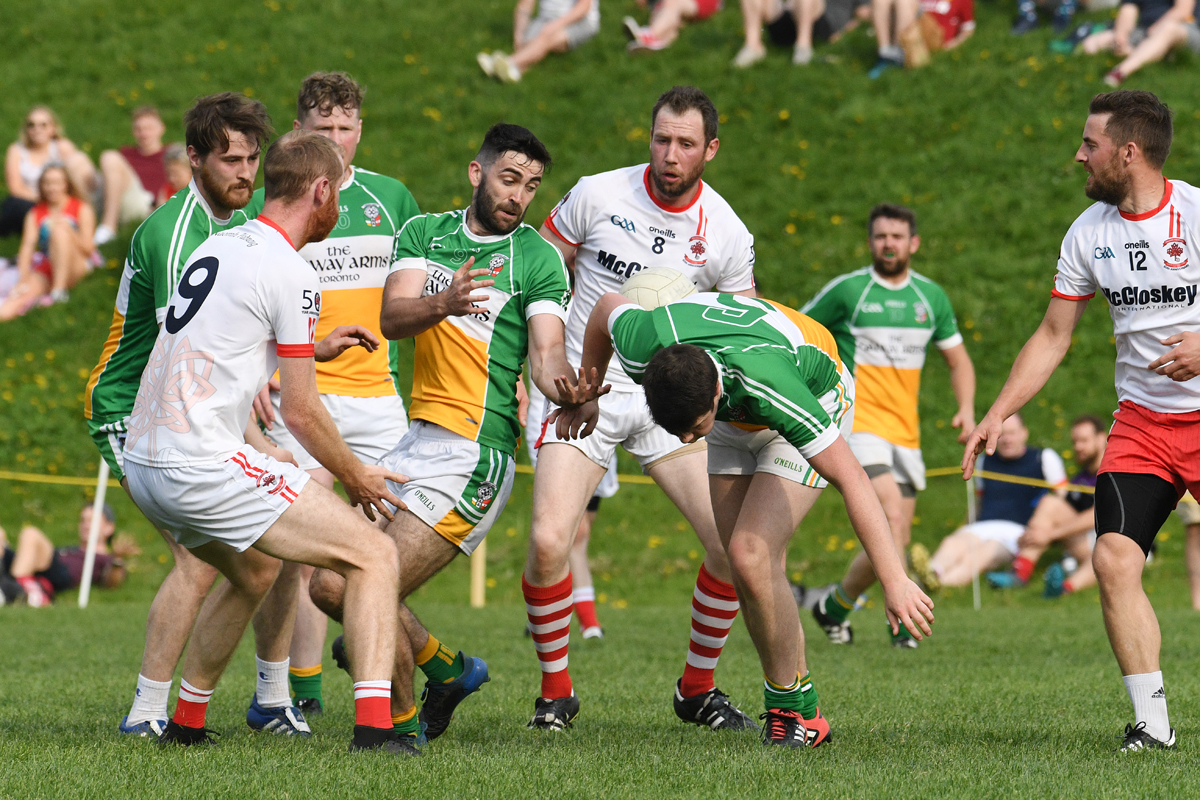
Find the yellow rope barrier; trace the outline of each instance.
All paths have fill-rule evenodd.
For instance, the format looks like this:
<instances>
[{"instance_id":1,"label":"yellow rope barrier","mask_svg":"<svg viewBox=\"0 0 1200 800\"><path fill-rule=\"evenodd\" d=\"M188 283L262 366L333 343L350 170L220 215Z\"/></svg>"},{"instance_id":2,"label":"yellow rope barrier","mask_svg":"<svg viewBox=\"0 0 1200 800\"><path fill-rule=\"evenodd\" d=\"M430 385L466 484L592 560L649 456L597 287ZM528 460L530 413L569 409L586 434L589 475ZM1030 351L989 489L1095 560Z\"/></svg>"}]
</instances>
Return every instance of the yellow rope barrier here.
<instances>
[{"instance_id":1,"label":"yellow rope barrier","mask_svg":"<svg viewBox=\"0 0 1200 800\"><path fill-rule=\"evenodd\" d=\"M47 475L29 473L20 473L0 470L0 480L6 480L35 483L87 486L95 487L96 483L96 478ZM120 483L115 480L109 480L107 484L110 488L120 488Z\"/></svg>"}]
</instances>

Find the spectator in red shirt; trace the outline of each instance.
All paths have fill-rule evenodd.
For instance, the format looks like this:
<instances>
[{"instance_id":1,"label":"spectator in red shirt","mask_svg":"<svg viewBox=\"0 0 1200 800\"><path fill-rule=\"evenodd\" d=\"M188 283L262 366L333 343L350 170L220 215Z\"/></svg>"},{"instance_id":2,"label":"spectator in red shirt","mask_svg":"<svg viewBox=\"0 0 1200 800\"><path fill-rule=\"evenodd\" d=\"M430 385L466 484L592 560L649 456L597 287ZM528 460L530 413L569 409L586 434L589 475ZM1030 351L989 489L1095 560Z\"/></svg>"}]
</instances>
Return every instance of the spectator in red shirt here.
<instances>
[{"instance_id":1,"label":"spectator in red shirt","mask_svg":"<svg viewBox=\"0 0 1200 800\"><path fill-rule=\"evenodd\" d=\"M906 64L910 67L924 66L930 59L931 53L954 48L961 44L975 32L975 25L973 0L920 0L921 17L901 33L901 42L904 48Z\"/></svg>"},{"instance_id":2,"label":"spectator in red shirt","mask_svg":"<svg viewBox=\"0 0 1200 800\"><path fill-rule=\"evenodd\" d=\"M723 0L648 0L636 0L641 7L652 6L648 26L640 26L633 17L625 17L623 21L624 30L630 41L627 48L629 52L662 50L669 46L677 37L685 23L702 21L710 17L723 7Z\"/></svg>"},{"instance_id":3,"label":"spectator in red shirt","mask_svg":"<svg viewBox=\"0 0 1200 800\"><path fill-rule=\"evenodd\" d=\"M24 601L34 607L49 605L57 593L80 586L93 509L90 504L81 510L78 529L80 545L57 549L42 531L31 525L25 525L19 533L15 549L9 547L4 530L0 527L0 604ZM138 554L140 550L130 536L121 535L114 540L115 520L112 508L105 504L91 583L97 587L116 588L125 580L126 572L122 559Z\"/></svg>"},{"instance_id":4,"label":"spectator in red shirt","mask_svg":"<svg viewBox=\"0 0 1200 800\"><path fill-rule=\"evenodd\" d=\"M163 137L166 131L158 110L152 106L141 106L132 112L132 132L135 144L103 152L99 161L103 182L103 203L102 216L95 235L96 246L102 245L113 239L120 224L145 219L157 204L159 196L167 182L164 158Z\"/></svg>"}]
</instances>

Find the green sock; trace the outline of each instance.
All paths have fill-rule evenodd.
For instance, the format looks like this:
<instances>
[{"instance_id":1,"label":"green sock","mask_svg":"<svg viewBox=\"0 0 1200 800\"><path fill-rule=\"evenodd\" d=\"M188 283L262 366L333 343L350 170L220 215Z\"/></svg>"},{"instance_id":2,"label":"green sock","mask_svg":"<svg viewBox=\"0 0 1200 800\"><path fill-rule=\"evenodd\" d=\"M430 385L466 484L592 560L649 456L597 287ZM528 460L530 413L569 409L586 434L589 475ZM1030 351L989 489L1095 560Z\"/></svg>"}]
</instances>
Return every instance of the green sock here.
<instances>
[{"instance_id":1,"label":"green sock","mask_svg":"<svg viewBox=\"0 0 1200 800\"><path fill-rule=\"evenodd\" d=\"M427 644L415 657L416 664L422 671L430 682L439 683L448 683L463 674L464 664L461 654L455 655L438 640L430 634Z\"/></svg>"},{"instance_id":2,"label":"green sock","mask_svg":"<svg viewBox=\"0 0 1200 800\"><path fill-rule=\"evenodd\" d=\"M891 633L890 624L887 628L893 642L905 640L914 638L905 626L901 623L899 626L899 632L894 634Z\"/></svg>"},{"instance_id":3,"label":"green sock","mask_svg":"<svg viewBox=\"0 0 1200 800\"><path fill-rule=\"evenodd\" d=\"M406 714L398 715L392 715L393 728L396 733L400 735L418 736L420 732L420 721L415 706L411 711Z\"/></svg>"},{"instance_id":4,"label":"green sock","mask_svg":"<svg viewBox=\"0 0 1200 800\"><path fill-rule=\"evenodd\" d=\"M322 677L321 667L302 669L289 668L289 681L293 696L296 700L307 699L315 699L322 702Z\"/></svg>"},{"instance_id":5,"label":"green sock","mask_svg":"<svg viewBox=\"0 0 1200 800\"><path fill-rule=\"evenodd\" d=\"M855 599L848 596L840 583L839 583L833 592L825 597L822 602L822 610L825 615L840 623L845 621L854 609Z\"/></svg>"},{"instance_id":6,"label":"green sock","mask_svg":"<svg viewBox=\"0 0 1200 800\"><path fill-rule=\"evenodd\" d=\"M767 709L777 709L798 711L804 719L812 719L817 715L818 697L809 672L802 678L798 676L795 682L791 686L785 687L777 685L768 679L764 679L764 702Z\"/></svg>"}]
</instances>

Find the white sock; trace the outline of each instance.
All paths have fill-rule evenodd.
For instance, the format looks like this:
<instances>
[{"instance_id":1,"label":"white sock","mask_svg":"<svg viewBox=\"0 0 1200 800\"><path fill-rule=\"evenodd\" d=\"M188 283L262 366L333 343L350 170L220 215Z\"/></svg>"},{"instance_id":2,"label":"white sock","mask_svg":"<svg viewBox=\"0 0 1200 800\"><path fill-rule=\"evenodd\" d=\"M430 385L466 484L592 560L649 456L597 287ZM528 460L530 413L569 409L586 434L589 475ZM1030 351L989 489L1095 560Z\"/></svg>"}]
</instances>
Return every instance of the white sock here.
<instances>
[{"instance_id":1,"label":"white sock","mask_svg":"<svg viewBox=\"0 0 1200 800\"><path fill-rule=\"evenodd\" d=\"M148 721L169 719L168 708L169 694L173 681L162 682L150 680L139 673L134 701L127 720L130 725Z\"/></svg>"},{"instance_id":2,"label":"white sock","mask_svg":"<svg viewBox=\"0 0 1200 800\"><path fill-rule=\"evenodd\" d=\"M288 669L291 659L286 659L281 662L266 662L256 656L257 679L256 686L257 702L265 708L273 708L291 706L291 701L288 682Z\"/></svg>"},{"instance_id":3,"label":"white sock","mask_svg":"<svg viewBox=\"0 0 1200 800\"><path fill-rule=\"evenodd\" d=\"M1161 670L1157 672L1124 676L1123 680L1134 707L1135 717L1135 724L1145 722L1147 733L1160 741L1166 742L1170 737L1170 728L1162 674Z\"/></svg>"},{"instance_id":4,"label":"white sock","mask_svg":"<svg viewBox=\"0 0 1200 800\"><path fill-rule=\"evenodd\" d=\"M573 602L588 601L595 601L595 593L594 586L585 586L573 590Z\"/></svg>"}]
</instances>

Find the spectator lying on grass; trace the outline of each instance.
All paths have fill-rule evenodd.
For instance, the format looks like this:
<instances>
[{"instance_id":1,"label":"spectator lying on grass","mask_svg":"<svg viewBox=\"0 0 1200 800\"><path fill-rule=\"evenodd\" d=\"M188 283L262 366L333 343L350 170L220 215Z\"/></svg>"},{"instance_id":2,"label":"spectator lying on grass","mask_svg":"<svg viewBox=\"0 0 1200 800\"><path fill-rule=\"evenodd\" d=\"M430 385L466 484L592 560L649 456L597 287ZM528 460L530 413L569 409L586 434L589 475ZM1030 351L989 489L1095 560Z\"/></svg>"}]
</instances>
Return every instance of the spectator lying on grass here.
<instances>
[{"instance_id":1,"label":"spectator lying on grass","mask_svg":"<svg viewBox=\"0 0 1200 800\"><path fill-rule=\"evenodd\" d=\"M1083 53L1094 54L1110 50L1123 59L1103 79L1108 86L1116 87L1135 72L1148 64L1160 61L1172 50L1185 47L1194 53L1200 53L1200 31L1194 19L1195 0L1135 0L1121 4L1114 24L1110 29L1091 34L1081 42Z\"/></svg>"},{"instance_id":2,"label":"spectator lying on grass","mask_svg":"<svg viewBox=\"0 0 1200 800\"><path fill-rule=\"evenodd\" d=\"M905 55L906 65L911 68L925 66L930 60L932 53L955 48L965 41L975 32L974 7L973 0L920 0L921 14L915 22L901 32L900 39Z\"/></svg>"},{"instance_id":3,"label":"spectator lying on grass","mask_svg":"<svg viewBox=\"0 0 1200 800\"><path fill-rule=\"evenodd\" d=\"M5 164L5 183L10 194L0 205L0 237L20 234L26 214L38 201L38 181L43 171L52 163L66 166L74 184L84 193L91 192L95 184L95 171L90 159L65 137L58 119L52 110L42 104L33 107L26 116L18 140L8 147Z\"/></svg>"},{"instance_id":4,"label":"spectator lying on grass","mask_svg":"<svg viewBox=\"0 0 1200 800\"><path fill-rule=\"evenodd\" d=\"M80 199L68 176L66 168L61 165L50 165L41 174L38 181L40 200L27 214L17 261L20 277L17 285L0 304L0 321L7 321L24 314L36 303L52 304L69 300L69 291L89 270L88 258L94 249L93 239L95 215L90 205Z\"/></svg>"},{"instance_id":5,"label":"spectator lying on grass","mask_svg":"<svg viewBox=\"0 0 1200 800\"><path fill-rule=\"evenodd\" d=\"M80 545L56 548L42 531L31 525L24 526L19 533L15 549L10 547L4 530L0 527L0 550L4 554L0 571L0 599L9 604L25 601L32 607L49 605L57 593L77 588L81 582L87 543L92 519L93 506L87 505L81 510L78 529ZM103 509L92 579L93 586L115 588L121 585L127 575L123 559L137 555L141 551L129 535L115 536L115 518L112 508L106 504Z\"/></svg>"},{"instance_id":6,"label":"spectator lying on grass","mask_svg":"<svg viewBox=\"0 0 1200 800\"><path fill-rule=\"evenodd\" d=\"M96 231L96 245L102 245L115 238L118 225L144 220L154 208L169 198L170 194L165 194L167 183L165 168L163 137L166 129L156 108L146 105L134 110L132 116L132 133L135 144L102 152L99 162L102 179L102 217Z\"/></svg>"},{"instance_id":7,"label":"spectator lying on grass","mask_svg":"<svg viewBox=\"0 0 1200 800\"><path fill-rule=\"evenodd\" d=\"M745 32L745 43L733 61L735 67L746 68L766 57L766 51L762 39L762 30L765 25L771 44L793 49L793 65L807 65L812 59L814 42L834 42L869 16L868 0L741 0Z\"/></svg>"},{"instance_id":8,"label":"spectator lying on grass","mask_svg":"<svg viewBox=\"0 0 1200 800\"><path fill-rule=\"evenodd\" d=\"M512 56L500 51L478 53L475 59L485 74L503 82L514 83L519 81L526 70L543 59L552 52L566 52L574 49L591 39L600 31L599 0L518 0L514 13L513 51ZM536 3L537 17L532 16Z\"/></svg>"},{"instance_id":9,"label":"spectator lying on grass","mask_svg":"<svg viewBox=\"0 0 1200 800\"><path fill-rule=\"evenodd\" d=\"M632 17L626 16L623 21L623 27L630 40L627 48L629 52L661 51L672 44L685 24L706 20L722 8L722 0L637 0L639 6L651 8L649 24L643 27Z\"/></svg>"}]
</instances>

